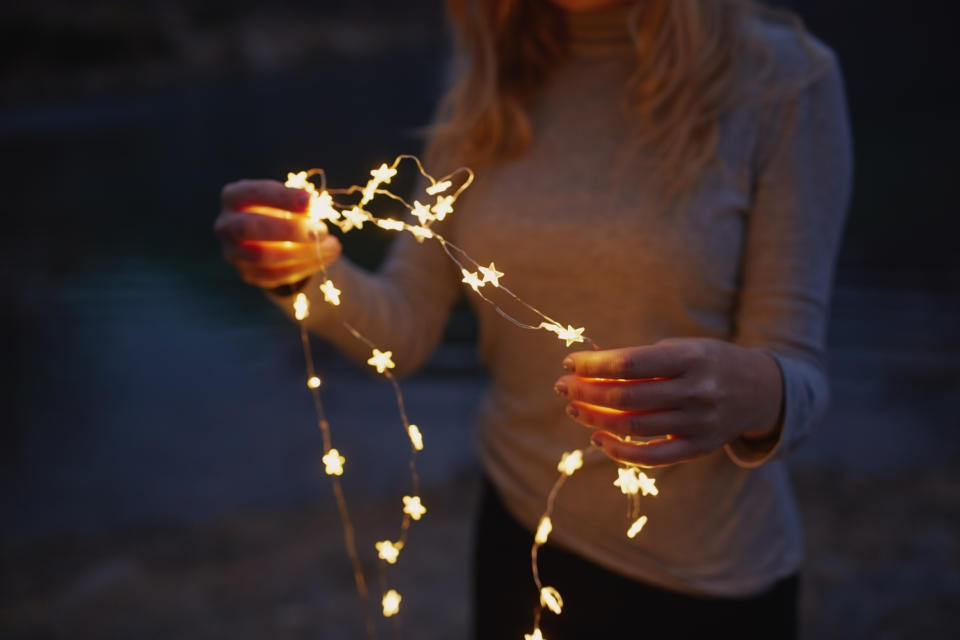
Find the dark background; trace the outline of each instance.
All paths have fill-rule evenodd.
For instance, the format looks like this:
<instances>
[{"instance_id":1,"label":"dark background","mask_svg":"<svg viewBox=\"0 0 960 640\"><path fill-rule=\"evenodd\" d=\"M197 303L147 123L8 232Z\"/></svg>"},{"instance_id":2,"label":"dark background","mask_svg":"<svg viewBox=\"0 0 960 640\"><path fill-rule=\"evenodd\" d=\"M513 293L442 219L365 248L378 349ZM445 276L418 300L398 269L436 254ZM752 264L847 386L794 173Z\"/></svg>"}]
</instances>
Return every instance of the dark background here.
<instances>
[{"instance_id":1,"label":"dark background","mask_svg":"<svg viewBox=\"0 0 960 640\"><path fill-rule=\"evenodd\" d=\"M295 330L257 291L242 284L221 257L212 229L221 184L242 177L282 177L288 170L323 165L334 185L358 182L369 168L402 152L415 152L440 89L446 45L439 2L231 2L63 0L0 8L1 341L6 380L0 393L0 636L5 638L362 637L360 620L326 479L318 471L318 446ZM834 397L828 421L790 463L809 532L803 606L806 638L948 638L960 623L960 423L955 406L960 390L960 258L953 174L957 167L956 34L941 2L796 0L788 3L837 54L845 73L855 144L855 193L839 262L829 341ZM430 511L395 576L405 596L403 622L407 637L465 638L469 520L477 480L468 416L485 381L472 360L470 317L458 312L442 348L423 373L403 384L429 444L423 470ZM385 423L393 414L391 392L317 342L333 424L343 448L376 473L344 480L365 543L393 535L394 489L407 476ZM385 238L349 236L346 251L364 264L375 264Z\"/></svg>"}]
</instances>

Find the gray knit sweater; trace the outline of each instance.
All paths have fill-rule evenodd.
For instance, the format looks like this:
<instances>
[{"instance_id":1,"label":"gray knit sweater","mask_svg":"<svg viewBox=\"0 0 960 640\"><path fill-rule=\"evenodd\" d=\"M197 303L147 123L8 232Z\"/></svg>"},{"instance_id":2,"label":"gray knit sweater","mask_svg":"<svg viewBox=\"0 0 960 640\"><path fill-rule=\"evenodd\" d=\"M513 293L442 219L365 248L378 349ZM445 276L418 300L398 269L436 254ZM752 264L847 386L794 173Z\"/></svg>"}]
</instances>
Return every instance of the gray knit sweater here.
<instances>
[{"instance_id":1,"label":"gray knit sweater","mask_svg":"<svg viewBox=\"0 0 960 640\"><path fill-rule=\"evenodd\" d=\"M831 52L813 39L805 45L793 28L769 24L756 27L774 55L776 82L798 86L770 109L747 101L723 119L717 165L681 211L658 211L640 151L629 142L618 100L634 64L623 21L611 15L580 16L573 20L574 55L553 74L531 111L535 144L522 158L485 171L461 199L442 233L484 265L494 260L508 287L561 322L580 326L604 348L649 344L667 337L710 336L772 353L783 372L785 408L780 440L753 449L738 441L695 461L652 471L661 493L641 500L649 524L635 540L625 537L627 502L615 486L616 463L596 455L567 483L557 499L551 544L561 545L610 570L663 587L690 593L732 596L754 594L798 569L802 559L801 527L782 458L801 442L824 411L828 393L823 357L830 285L851 184L851 149L841 76ZM470 293L479 323L479 353L492 378L479 415L478 444L482 464L514 516L533 531L542 512L562 452L586 446L590 432L569 419L553 390L566 350L551 334L522 331ZM384 349L392 349L399 370L415 370L434 350L461 285L459 272L436 244L401 234L379 272L371 275L342 258L328 272L342 292L342 306L332 312L312 281L305 290L314 302L311 328L362 362L370 351L339 327L338 318L347 320ZM816 57L826 61L826 69L808 83L793 82L810 74Z\"/></svg>"}]
</instances>

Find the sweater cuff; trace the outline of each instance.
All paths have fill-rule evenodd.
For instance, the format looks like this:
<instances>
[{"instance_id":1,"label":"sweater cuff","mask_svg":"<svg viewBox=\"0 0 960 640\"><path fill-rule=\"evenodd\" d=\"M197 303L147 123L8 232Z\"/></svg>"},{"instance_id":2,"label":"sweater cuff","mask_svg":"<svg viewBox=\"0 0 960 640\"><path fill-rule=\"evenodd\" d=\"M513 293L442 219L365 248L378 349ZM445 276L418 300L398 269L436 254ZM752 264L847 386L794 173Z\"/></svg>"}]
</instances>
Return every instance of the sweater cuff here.
<instances>
[{"instance_id":1,"label":"sweater cuff","mask_svg":"<svg viewBox=\"0 0 960 640\"><path fill-rule=\"evenodd\" d=\"M724 449L731 460L739 467L749 469L758 467L773 459L784 456L793 447L788 445L795 440L801 418L796 407L795 377L788 360L767 349L762 350L772 357L780 370L782 383L782 401L779 428L774 435L763 439L750 439L739 437L725 444Z\"/></svg>"}]
</instances>

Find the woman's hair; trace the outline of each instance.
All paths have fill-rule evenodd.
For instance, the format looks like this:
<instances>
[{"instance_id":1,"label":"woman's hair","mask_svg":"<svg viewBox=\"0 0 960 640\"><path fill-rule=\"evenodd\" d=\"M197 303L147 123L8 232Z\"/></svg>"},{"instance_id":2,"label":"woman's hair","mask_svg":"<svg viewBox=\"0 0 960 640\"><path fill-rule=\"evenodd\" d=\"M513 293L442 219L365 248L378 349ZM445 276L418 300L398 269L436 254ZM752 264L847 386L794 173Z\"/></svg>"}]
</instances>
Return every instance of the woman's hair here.
<instances>
[{"instance_id":1,"label":"woman's hair","mask_svg":"<svg viewBox=\"0 0 960 640\"><path fill-rule=\"evenodd\" d=\"M635 70L624 88L624 108L637 142L651 155L653 174L664 191L661 195L670 200L695 186L703 171L714 160L718 137L719 119L738 96L748 59L754 61L753 74L768 66L750 38L749 21L758 8L745 0L641 0L632 8L628 25L637 51ZM533 135L526 108L553 68L564 59L569 46L564 12L548 0L446 0L448 15L456 34L461 67L458 79L445 96L427 151L427 162L436 167L456 162L478 167L520 156L530 147Z\"/></svg>"}]
</instances>

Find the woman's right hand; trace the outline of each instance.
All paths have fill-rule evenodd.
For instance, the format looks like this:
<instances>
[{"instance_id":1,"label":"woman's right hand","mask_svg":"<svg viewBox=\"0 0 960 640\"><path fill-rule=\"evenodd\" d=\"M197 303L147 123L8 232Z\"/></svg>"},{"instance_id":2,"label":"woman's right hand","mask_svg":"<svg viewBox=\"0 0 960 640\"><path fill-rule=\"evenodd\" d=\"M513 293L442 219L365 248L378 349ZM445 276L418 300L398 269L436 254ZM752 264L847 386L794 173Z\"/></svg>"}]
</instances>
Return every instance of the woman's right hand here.
<instances>
[{"instance_id":1,"label":"woman's right hand","mask_svg":"<svg viewBox=\"0 0 960 640\"><path fill-rule=\"evenodd\" d=\"M312 224L305 215L309 204L309 194L304 190L286 187L281 182L270 180L242 180L225 185L221 193L221 212L215 222L214 229L221 241L225 259L235 266L245 282L264 288L272 288L297 282L327 267L341 255L341 245L337 238L328 234L323 223Z\"/></svg>"}]
</instances>

